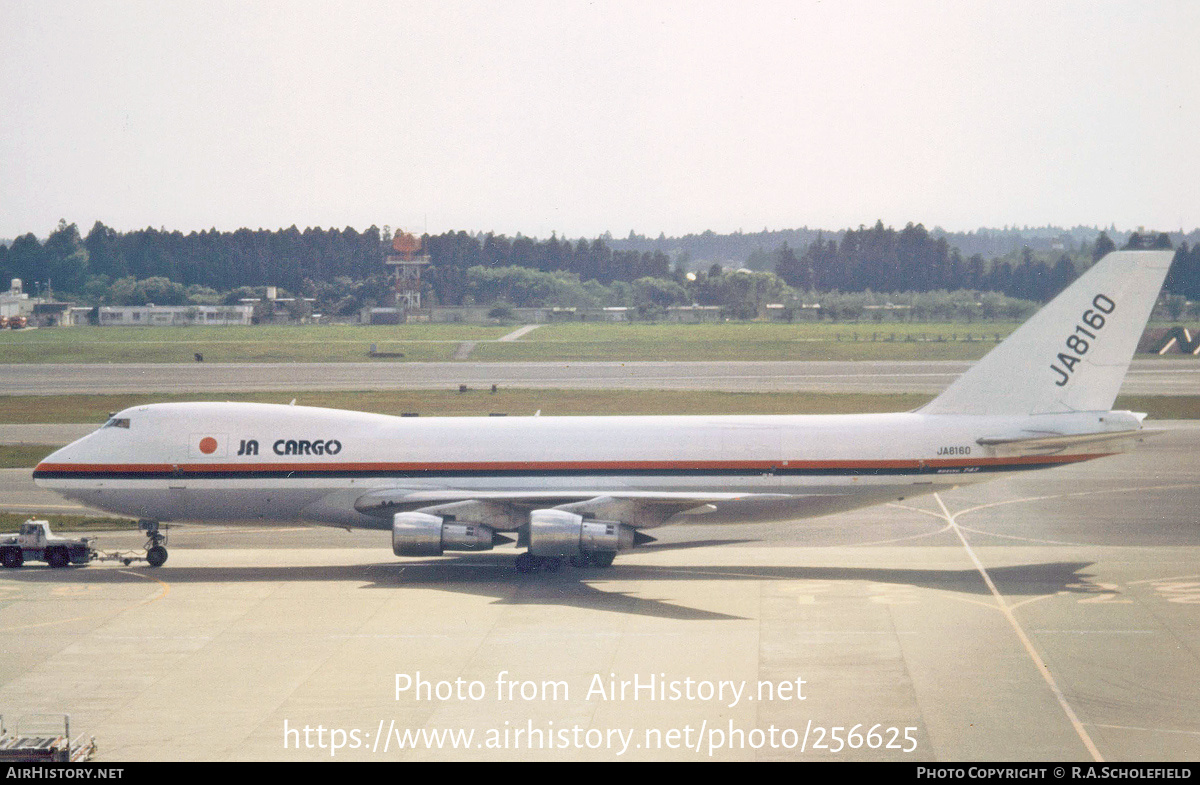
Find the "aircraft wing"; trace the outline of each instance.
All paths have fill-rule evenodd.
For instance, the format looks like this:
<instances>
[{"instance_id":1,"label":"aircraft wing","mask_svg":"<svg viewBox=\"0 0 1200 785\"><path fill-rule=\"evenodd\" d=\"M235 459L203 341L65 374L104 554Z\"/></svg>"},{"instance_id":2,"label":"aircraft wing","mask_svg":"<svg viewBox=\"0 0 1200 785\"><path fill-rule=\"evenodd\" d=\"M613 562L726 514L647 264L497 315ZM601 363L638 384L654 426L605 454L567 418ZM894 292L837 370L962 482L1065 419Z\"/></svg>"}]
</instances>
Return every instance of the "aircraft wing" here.
<instances>
[{"instance_id":1,"label":"aircraft wing","mask_svg":"<svg viewBox=\"0 0 1200 785\"><path fill-rule=\"evenodd\" d=\"M722 493L578 491L539 492L517 491L418 490L390 489L373 491L358 497L354 504L355 511L390 522L396 513L414 512L481 523L499 531L514 531L528 524L531 511L553 509L593 519L618 521L638 529L688 522L708 524L766 522L814 517L896 500L895 490L889 486L849 488L842 492L788 493ZM912 493L933 490L932 484Z\"/></svg>"},{"instance_id":2,"label":"aircraft wing","mask_svg":"<svg viewBox=\"0 0 1200 785\"><path fill-rule=\"evenodd\" d=\"M617 495L602 491L561 492L421 490L388 489L364 494L353 505L359 513L387 518L397 513L413 511L473 518L486 517L496 528L504 530L516 529L528 520L527 513L532 509L555 508L589 517L620 520L637 527L649 527L661 525L674 516L694 511L701 513L712 511L718 504L751 499L788 498L777 494L711 493L707 494L630 492Z\"/></svg>"}]
</instances>

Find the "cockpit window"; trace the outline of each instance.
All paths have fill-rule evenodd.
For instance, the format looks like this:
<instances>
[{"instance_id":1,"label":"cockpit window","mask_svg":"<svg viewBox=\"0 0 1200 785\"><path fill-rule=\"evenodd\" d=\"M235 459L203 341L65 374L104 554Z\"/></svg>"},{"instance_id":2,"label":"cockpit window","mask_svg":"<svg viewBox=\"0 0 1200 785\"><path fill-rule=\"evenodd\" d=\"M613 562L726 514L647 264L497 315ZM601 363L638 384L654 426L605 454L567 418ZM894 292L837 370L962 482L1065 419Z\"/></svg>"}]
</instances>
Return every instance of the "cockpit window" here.
<instances>
[{"instance_id":1,"label":"cockpit window","mask_svg":"<svg viewBox=\"0 0 1200 785\"><path fill-rule=\"evenodd\" d=\"M129 418L111 418L105 423L104 428L115 427L128 429L130 426L130 422Z\"/></svg>"}]
</instances>

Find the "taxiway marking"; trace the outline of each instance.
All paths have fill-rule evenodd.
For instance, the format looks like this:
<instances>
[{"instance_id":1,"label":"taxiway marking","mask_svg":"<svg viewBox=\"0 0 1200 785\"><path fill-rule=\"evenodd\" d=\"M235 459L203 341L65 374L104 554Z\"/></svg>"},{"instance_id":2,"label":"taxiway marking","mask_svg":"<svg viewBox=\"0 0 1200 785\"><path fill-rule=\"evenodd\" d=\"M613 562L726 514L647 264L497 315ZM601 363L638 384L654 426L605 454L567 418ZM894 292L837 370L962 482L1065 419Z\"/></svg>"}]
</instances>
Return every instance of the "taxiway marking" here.
<instances>
[{"instance_id":1,"label":"taxiway marking","mask_svg":"<svg viewBox=\"0 0 1200 785\"><path fill-rule=\"evenodd\" d=\"M995 599L997 606L1006 618L1071 723L1077 734L1095 761L1102 763L1104 759L1056 682L1053 676L999 591L988 572L972 548L955 521L955 515L951 514L938 493L933 493L934 497L942 511L945 518L955 533Z\"/></svg>"}]
</instances>

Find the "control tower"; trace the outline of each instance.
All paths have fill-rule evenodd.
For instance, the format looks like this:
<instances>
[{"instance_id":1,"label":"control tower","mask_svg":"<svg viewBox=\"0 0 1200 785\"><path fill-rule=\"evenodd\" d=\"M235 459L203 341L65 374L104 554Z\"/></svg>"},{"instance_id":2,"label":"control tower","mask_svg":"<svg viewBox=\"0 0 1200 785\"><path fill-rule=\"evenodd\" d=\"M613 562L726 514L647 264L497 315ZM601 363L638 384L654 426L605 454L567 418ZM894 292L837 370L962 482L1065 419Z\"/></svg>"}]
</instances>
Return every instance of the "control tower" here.
<instances>
[{"instance_id":1,"label":"control tower","mask_svg":"<svg viewBox=\"0 0 1200 785\"><path fill-rule=\"evenodd\" d=\"M392 274L395 282L396 306L407 311L421 309L421 270L430 263L430 257L420 253L422 249L421 239L415 235L396 229L392 245L395 253L387 255L385 261L393 270Z\"/></svg>"}]
</instances>

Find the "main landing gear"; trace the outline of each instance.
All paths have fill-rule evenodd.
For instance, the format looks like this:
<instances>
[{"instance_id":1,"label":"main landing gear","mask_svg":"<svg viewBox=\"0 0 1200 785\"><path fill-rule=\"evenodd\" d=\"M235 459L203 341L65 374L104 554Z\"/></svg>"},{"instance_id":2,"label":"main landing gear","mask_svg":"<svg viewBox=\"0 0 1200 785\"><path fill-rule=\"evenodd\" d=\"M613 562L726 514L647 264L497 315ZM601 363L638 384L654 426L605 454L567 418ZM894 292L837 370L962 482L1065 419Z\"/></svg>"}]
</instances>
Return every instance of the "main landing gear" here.
<instances>
[{"instance_id":1,"label":"main landing gear","mask_svg":"<svg viewBox=\"0 0 1200 785\"><path fill-rule=\"evenodd\" d=\"M559 571L562 566L563 559L559 557L545 557L537 556L529 552L525 552L518 556L515 564L516 570L520 573L532 573L541 572L554 573ZM607 568L612 566L616 554L612 552L594 552L590 553L582 553L569 557L568 561L573 568Z\"/></svg>"}]
</instances>

